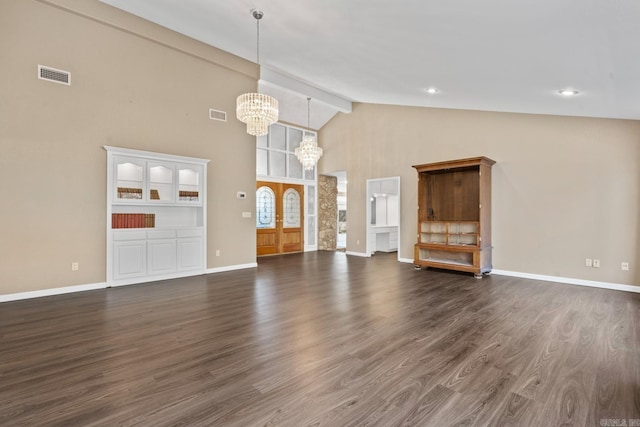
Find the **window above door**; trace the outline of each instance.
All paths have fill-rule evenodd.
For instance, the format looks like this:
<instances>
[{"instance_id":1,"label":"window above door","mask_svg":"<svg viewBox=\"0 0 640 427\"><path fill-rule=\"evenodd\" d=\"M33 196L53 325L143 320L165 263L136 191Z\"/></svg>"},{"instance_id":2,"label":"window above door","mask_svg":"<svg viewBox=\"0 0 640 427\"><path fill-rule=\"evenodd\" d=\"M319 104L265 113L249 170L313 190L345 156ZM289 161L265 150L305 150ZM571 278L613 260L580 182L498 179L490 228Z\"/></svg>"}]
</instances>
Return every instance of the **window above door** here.
<instances>
[{"instance_id":1,"label":"window above door","mask_svg":"<svg viewBox=\"0 0 640 427\"><path fill-rule=\"evenodd\" d=\"M316 177L316 168L305 171L295 155L295 150L299 145L302 140L303 136L310 134L317 138L317 133L288 125L280 124L272 124L268 134L257 138L256 163L256 174L258 178L285 178L308 181L315 181Z\"/></svg>"}]
</instances>

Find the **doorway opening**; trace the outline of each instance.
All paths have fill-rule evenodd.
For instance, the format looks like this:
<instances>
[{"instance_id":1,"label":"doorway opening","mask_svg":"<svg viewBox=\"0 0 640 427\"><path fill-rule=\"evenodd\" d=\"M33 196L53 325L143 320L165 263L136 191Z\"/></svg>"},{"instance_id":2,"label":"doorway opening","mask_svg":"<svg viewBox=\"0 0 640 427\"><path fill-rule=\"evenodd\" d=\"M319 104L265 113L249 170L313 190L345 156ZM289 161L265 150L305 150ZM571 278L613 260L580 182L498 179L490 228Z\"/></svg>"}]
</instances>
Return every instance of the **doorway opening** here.
<instances>
[{"instance_id":1,"label":"doorway opening","mask_svg":"<svg viewBox=\"0 0 640 427\"><path fill-rule=\"evenodd\" d=\"M400 241L400 176L394 177L382 178L367 180L366 203L366 222L367 224L366 255L370 256L378 252L398 252Z\"/></svg>"},{"instance_id":2,"label":"doorway opening","mask_svg":"<svg viewBox=\"0 0 640 427\"><path fill-rule=\"evenodd\" d=\"M345 251L347 244L347 178L346 171L345 171L334 174L337 178L337 235L336 246L337 250Z\"/></svg>"}]
</instances>

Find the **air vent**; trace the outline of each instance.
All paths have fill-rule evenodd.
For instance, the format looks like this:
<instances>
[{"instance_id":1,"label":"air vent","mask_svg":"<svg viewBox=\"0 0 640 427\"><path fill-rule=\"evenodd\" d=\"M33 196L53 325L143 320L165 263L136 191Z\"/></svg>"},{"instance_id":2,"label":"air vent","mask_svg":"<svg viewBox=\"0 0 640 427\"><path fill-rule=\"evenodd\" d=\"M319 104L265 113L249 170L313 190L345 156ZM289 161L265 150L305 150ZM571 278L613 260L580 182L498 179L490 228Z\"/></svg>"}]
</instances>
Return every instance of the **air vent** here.
<instances>
[{"instance_id":1,"label":"air vent","mask_svg":"<svg viewBox=\"0 0 640 427\"><path fill-rule=\"evenodd\" d=\"M70 85L70 72L62 70L55 69L47 66L38 65L38 78L44 80L67 85Z\"/></svg>"},{"instance_id":2,"label":"air vent","mask_svg":"<svg viewBox=\"0 0 640 427\"><path fill-rule=\"evenodd\" d=\"M227 115L226 112L213 109L209 109L209 118L213 120L225 121L226 123L227 119Z\"/></svg>"}]
</instances>

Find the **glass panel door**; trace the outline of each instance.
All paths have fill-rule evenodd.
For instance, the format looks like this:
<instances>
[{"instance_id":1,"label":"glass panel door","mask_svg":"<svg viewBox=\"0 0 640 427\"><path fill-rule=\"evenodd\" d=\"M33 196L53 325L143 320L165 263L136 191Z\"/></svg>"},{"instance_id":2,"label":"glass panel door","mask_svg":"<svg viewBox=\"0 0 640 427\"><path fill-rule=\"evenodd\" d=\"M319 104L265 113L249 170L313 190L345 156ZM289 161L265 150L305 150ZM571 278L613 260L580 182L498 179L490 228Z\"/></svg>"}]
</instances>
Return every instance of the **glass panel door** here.
<instances>
[{"instance_id":1,"label":"glass panel door","mask_svg":"<svg viewBox=\"0 0 640 427\"><path fill-rule=\"evenodd\" d=\"M295 189L289 188L284 192L283 199L283 208L284 212L283 219L283 226L287 228L299 228L301 223L300 212L300 195Z\"/></svg>"},{"instance_id":2,"label":"glass panel door","mask_svg":"<svg viewBox=\"0 0 640 427\"><path fill-rule=\"evenodd\" d=\"M300 252L304 250L303 203L304 186L300 185L258 181L256 193L256 230L257 256L291 252Z\"/></svg>"},{"instance_id":3,"label":"glass panel door","mask_svg":"<svg viewBox=\"0 0 640 427\"><path fill-rule=\"evenodd\" d=\"M256 193L256 226L258 229L275 228L276 224L275 212L276 206L275 207L276 201L274 191L270 188L266 186L261 186Z\"/></svg>"}]
</instances>

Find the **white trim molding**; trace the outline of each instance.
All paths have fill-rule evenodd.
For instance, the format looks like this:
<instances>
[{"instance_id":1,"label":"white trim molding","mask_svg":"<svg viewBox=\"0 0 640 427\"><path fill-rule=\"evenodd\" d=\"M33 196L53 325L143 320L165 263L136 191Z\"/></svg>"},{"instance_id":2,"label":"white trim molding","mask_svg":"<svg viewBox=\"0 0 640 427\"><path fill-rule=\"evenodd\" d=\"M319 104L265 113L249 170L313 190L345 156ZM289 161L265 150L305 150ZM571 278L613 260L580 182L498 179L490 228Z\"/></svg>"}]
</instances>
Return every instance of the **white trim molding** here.
<instances>
[{"instance_id":1,"label":"white trim molding","mask_svg":"<svg viewBox=\"0 0 640 427\"><path fill-rule=\"evenodd\" d=\"M107 287L106 282L102 282L98 283L55 288L33 291L23 292L10 294L0 295L0 303L27 299L51 296L85 291L103 289Z\"/></svg>"},{"instance_id":2,"label":"white trim molding","mask_svg":"<svg viewBox=\"0 0 640 427\"><path fill-rule=\"evenodd\" d=\"M132 285L142 283L147 283L160 280L164 280L167 278L163 276L162 278L154 277L145 278L143 282L137 280L133 280L129 283L125 281L117 284L109 285L105 282L54 288L16 293L0 295L0 303L35 298L45 297L93 290L104 289L112 286L115 287ZM243 264L207 269L205 274L236 270L257 267L257 262L252 263ZM171 279L191 276L195 276L191 272L189 273L172 275Z\"/></svg>"},{"instance_id":3,"label":"white trim molding","mask_svg":"<svg viewBox=\"0 0 640 427\"><path fill-rule=\"evenodd\" d=\"M592 281L588 280L544 275L529 273L517 272L505 270L493 269L491 274L529 279L582 286L630 292L635 293L640 293L640 285L633 285L619 284L607 282ZM413 263L413 259L403 258L399 258L399 262Z\"/></svg>"},{"instance_id":4,"label":"white trim molding","mask_svg":"<svg viewBox=\"0 0 640 427\"><path fill-rule=\"evenodd\" d=\"M640 286L620 284L579 279L554 276L542 275L536 274L493 269L492 274L515 277L537 280L560 283L606 289L640 293Z\"/></svg>"},{"instance_id":5,"label":"white trim molding","mask_svg":"<svg viewBox=\"0 0 640 427\"><path fill-rule=\"evenodd\" d=\"M210 274L229 271L244 269L253 268L257 268L258 266L257 262L252 262L254 263L250 263L234 265L207 269L205 274Z\"/></svg>"},{"instance_id":6,"label":"white trim molding","mask_svg":"<svg viewBox=\"0 0 640 427\"><path fill-rule=\"evenodd\" d=\"M371 255L369 254L359 252L347 251L346 250L346 255L356 256L361 257L371 257Z\"/></svg>"}]
</instances>

